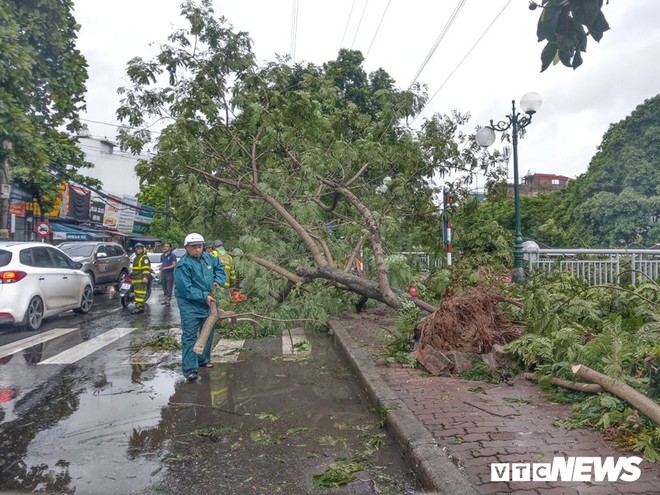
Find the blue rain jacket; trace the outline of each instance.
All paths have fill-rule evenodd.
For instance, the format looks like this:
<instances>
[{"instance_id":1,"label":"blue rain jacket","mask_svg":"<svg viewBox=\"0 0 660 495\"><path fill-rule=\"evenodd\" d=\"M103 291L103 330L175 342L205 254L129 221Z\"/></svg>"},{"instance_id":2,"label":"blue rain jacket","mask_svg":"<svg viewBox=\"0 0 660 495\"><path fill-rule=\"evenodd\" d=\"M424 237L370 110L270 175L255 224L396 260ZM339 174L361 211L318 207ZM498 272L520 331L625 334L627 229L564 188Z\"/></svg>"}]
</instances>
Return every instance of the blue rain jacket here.
<instances>
[{"instance_id":1,"label":"blue rain jacket","mask_svg":"<svg viewBox=\"0 0 660 495\"><path fill-rule=\"evenodd\" d=\"M209 315L210 309L206 301L207 296L211 293L215 281L223 288L226 278L224 264L217 258L203 251L201 258L195 258L186 254L177 263L174 270L175 294L180 311L182 320L190 318L204 318Z\"/></svg>"}]
</instances>

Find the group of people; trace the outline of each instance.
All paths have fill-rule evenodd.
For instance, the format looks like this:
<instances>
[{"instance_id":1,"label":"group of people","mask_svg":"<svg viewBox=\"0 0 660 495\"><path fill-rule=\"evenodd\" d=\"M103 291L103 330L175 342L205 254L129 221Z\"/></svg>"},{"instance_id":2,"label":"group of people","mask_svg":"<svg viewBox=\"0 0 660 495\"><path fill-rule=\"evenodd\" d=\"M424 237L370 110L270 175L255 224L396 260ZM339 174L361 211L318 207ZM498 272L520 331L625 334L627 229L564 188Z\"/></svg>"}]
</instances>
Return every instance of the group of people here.
<instances>
[{"instance_id":1,"label":"group of people","mask_svg":"<svg viewBox=\"0 0 660 495\"><path fill-rule=\"evenodd\" d=\"M170 306L173 289L176 297L180 315L182 334L182 371L187 380L191 382L198 379L200 368L211 368L211 349L214 337L214 329L210 334L202 353L198 355L193 349L201 329L210 312L211 305L216 303L213 293L216 287L229 288L236 281L236 275L232 265L231 257L224 248L222 241L216 241L205 248L205 241L202 235L194 232L186 236L184 243L186 254L178 261L173 253L171 243L165 243L161 257L161 274L164 296L163 305ZM136 255L133 266L136 303L134 312L143 312L148 279L151 269L148 257L143 244L136 244L135 249Z\"/></svg>"}]
</instances>

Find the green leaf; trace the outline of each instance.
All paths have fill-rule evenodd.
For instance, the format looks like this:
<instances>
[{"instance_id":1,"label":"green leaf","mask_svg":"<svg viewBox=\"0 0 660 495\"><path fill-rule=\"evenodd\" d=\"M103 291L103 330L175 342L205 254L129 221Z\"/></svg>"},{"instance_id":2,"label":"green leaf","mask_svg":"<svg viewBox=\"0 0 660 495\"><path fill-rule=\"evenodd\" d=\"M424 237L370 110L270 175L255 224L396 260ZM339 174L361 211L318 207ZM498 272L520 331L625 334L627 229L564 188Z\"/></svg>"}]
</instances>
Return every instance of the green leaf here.
<instances>
[{"instance_id":1,"label":"green leaf","mask_svg":"<svg viewBox=\"0 0 660 495\"><path fill-rule=\"evenodd\" d=\"M550 42L549 40L546 44L542 52L541 57L542 65L541 72L545 71L550 65L554 60L558 50L556 42Z\"/></svg>"}]
</instances>

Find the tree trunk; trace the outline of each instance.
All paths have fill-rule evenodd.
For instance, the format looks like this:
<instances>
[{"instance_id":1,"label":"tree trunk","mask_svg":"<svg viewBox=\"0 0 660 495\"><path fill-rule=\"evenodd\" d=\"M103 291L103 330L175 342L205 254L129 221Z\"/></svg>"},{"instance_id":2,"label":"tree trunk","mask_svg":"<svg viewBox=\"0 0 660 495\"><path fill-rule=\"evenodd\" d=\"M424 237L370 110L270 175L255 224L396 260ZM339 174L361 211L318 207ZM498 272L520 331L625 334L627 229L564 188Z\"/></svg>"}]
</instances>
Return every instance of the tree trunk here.
<instances>
[{"instance_id":1,"label":"tree trunk","mask_svg":"<svg viewBox=\"0 0 660 495\"><path fill-rule=\"evenodd\" d=\"M569 381L570 380L565 380L555 377L551 377L549 382L555 385L574 390L587 393L601 393L604 389L600 385ZM538 382L533 373L524 373L523 377L528 380Z\"/></svg>"},{"instance_id":2,"label":"tree trunk","mask_svg":"<svg viewBox=\"0 0 660 495\"><path fill-rule=\"evenodd\" d=\"M296 272L298 276L311 279L318 278L322 278L330 281L337 285L342 285L345 289L367 298L382 302L395 309L401 308L402 298L406 294L402 291L392 291L393 299L384 295L381 290L380 284L372 280L362 278L333 267L327 266L314 268L306 267L299 267ZM438 309L423 301L413 297L412 299L416 306L425 311L432 313Z\"/></svg>"},{"instance_id":3,"label":"tree trunk","mask_svg":"<svg viewBox=\"0 0 660 495\"><path fill-rule=\"evenodd\" d=\"M657 424L660 424L660 406L652 400L621 381L596 371L586 366L578 364L571 367L572 372L576 375L599 385L609 392L626 401Z\"/></svg>"}]
</instances>

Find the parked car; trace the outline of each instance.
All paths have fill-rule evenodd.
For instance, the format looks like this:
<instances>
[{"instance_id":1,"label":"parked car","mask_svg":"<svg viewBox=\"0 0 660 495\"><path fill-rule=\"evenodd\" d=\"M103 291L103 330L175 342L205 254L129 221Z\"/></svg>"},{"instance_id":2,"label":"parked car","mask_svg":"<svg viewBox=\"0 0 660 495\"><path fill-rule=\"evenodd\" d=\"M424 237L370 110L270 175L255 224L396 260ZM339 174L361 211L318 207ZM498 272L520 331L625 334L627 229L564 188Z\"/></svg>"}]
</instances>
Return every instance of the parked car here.
<instances>
[{"instance_id":1,"label":"parked car","mask_svg":"<svg viewBox=\"0 0 660 495\"><path fill-rule=\"evenodd\" d=\"M95 290L109 286L114 286L117 291L125 275L129 273L131 265L128 255L120 244L108 242L87 241L83 242L67 242L59 244L59 248L75 261L82 263L82 269L89 277Z\"/></svg>"},{"instance_id":2,"label":"parked car","mask_svg":"<svg viewBox=\"0 0 660 495\"><path fill-rule=\"evenodd\" d=\"M174 253L178 261L185 253L186 255L186 249L184 248L177 248L172 251Z\"/></svg>"},{"instance_id":3,"label":"parked car","mask_svg":"<svg viewBox=\"0 0 660 495\"><path fill-rule=\"evenodd\" d=\"M49 244L33 242L4 241L0 243L0 323L7 323L24 326L28 330L35 331L40 327L43 319L69 310L79 313L88 313L94 304L93 287L87 274L81 270L82 263L74 261L59 249Z\"/></svg>"}]
</instances>

